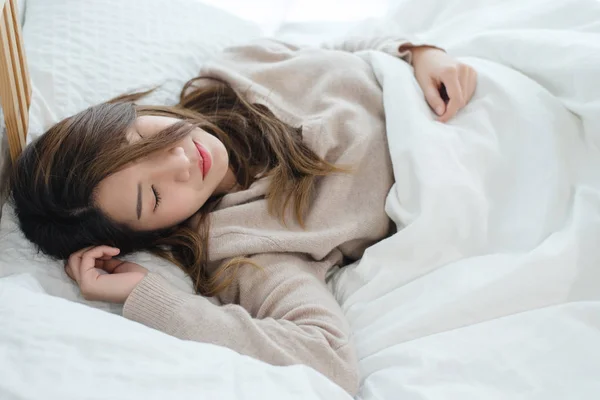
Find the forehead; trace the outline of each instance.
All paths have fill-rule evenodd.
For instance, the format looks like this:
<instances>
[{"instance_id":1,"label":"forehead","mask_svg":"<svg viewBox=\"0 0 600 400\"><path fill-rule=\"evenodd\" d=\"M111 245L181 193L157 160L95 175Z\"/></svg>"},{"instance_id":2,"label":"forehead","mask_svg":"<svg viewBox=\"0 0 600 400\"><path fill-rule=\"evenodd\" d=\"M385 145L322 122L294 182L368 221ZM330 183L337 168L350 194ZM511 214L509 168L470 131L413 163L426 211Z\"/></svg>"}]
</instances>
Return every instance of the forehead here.
<instances>
[{"instance_id":1,"label":"forehead","mask_svg":"<svg viewBox=\"0 0 600 400\"><path fill-rule=\"evenodd\" d=\"M138 116L132 125L133 133L137 136L141 135L141 136L145 137L149 135L153 135L170 126L180 121L179 119L165 116L151 115L142 115Z\"/></svg>"},{"instance_id":2,"label":"forehead","mask_svg":"<svg viewBox=\"0 0 600 400\"><path fill-rule=\"evenodd\" d=\"M132 143L144 137L152 136L176 121L171 118L151 115L141 115L136 118L126 131L125 135L128 142Z\"/></svg>"}]
</instances>

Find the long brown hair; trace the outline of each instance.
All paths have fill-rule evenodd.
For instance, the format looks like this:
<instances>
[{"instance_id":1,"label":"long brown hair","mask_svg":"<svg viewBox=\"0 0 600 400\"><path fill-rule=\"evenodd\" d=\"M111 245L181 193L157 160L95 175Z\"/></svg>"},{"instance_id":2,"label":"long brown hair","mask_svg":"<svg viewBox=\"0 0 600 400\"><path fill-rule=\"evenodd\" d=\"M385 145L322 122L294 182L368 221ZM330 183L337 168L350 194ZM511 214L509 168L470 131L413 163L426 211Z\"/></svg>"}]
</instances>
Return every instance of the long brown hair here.
<instances>
[{"instance_id":1,"label":"long brown hair","mask_svg":"<svg viewBox=\"0 0 600 400\"><path fill-rule=\"evenodd\" d=\"M210 296L217 294L231 283L236 268L251 261L245 258L236 258L224 264L213 275L207 274L208 256L209 214L218 204L220 198L211 198L200 210L199 226L193 228L185 224L158 231L146 232L135 231L108 218L95 203L95 191L100 181L135 160L173 144L184 138L195 127L202 128L223 142L229 154L230 165L241 188L248 188L256 179L268 176L270 181L266 196L270 213L284 221L287 209L291 207L295 219L301 224L314 192L317 177L344 170L320 158L302 142L301 127L288 126L264 106L250 103L225 82L199 77L188 82L182 90L179 103L174 106L143 106L134 103L150 92L125 95L83 111L58 123L23 151L15 166L10 182L11 196L22 231L43 252L56 258L65 259L72 253L84 247L106 244L120 248L122 255L135 251L148 250L176 264L191 277L196 292ZM125 134L136 118L143 115L159 115L173 117L181 120L152 137L129 144Z\"/></svg>"}]
</instances>

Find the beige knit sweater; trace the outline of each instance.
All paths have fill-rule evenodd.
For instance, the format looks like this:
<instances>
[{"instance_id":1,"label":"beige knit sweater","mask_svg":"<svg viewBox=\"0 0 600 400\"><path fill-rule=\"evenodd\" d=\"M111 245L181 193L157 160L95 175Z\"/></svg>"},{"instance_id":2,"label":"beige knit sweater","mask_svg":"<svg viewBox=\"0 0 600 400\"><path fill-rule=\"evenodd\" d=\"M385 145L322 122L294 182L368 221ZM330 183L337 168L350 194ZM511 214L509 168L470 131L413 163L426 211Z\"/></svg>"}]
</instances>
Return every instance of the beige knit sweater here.
<instances>
[{"instance_id":1,"label":"beige knit sweater","mask_svg":"<svg viewBox=\"0 0 600 400\"><path fill-rule=\"evenodd\" d=\"M201 75L220 78L247 96L250 101L267 106L277 117L293 126L302 126L303 139L318 155L335 164L353 166L354 172L347 174L336 174L321 178L303 230L289 217L285 226L268 213L264 196L268 179L258 180L247 190L226 195L216 212L211 213L210 260L215 263L236 256L249 256L265 269L264 273L248 265L242 268L235 282L227 291L211 301L204 297L181 292L158 274L150 273L135 289L125 303L123 316L182 339L217 344L275 365L305 364L317 370L354 395L359 387L359 372L350 328L338 304L325 284L325 274L333 266L346 264L361 257L366 248L389 234L392 227L384 211L385 198L394 181L387 147L381 90L368 64L354 52L366 49L382 50L410 61L409 51L399 52L399 47L408 43L395 37L369 40L349 40L337 47L340 51L321 49L301 49L273 41L264 40L247 46L231 48L201 70Z\"/></svg>"}]
</instances>

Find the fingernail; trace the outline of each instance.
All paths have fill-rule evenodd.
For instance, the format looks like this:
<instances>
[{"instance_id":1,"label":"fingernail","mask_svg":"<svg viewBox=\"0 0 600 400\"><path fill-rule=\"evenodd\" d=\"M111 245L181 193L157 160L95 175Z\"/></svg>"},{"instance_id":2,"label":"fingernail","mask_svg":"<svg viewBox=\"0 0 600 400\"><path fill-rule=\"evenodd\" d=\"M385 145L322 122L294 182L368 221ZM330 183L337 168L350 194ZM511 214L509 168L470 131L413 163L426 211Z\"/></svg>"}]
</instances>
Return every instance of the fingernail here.
<instances>
[{"instance_id":1,"label":"fingernail","mask_svg":"<svg viewBox=\"0 0 600 400\"><path fill-rule=\"evenodd\" d=\"M435 111L438 115L442 115L444 111L443 107L442 106L438 106L435 110Z\"/></svg>"}]
</instances>

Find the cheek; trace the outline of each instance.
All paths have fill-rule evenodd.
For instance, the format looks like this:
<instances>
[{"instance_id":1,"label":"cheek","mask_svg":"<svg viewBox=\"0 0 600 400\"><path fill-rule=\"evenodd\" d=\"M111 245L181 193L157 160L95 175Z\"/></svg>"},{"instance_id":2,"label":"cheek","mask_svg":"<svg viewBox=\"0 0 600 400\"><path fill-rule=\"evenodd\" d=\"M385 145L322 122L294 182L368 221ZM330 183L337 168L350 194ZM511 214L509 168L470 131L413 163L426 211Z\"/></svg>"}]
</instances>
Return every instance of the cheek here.
<instances>
[{"instance_id":1,"label":"cheek","mask_svg":"<svg viewBox=\"0 0 600 400\"><path fill-rule=\"evenodd\" d=\"M178 188L174 188L169 191L170 195L168 206L164 211L170 218L172 223L179 223L185 221L199 210L205 202L208 197L204 191L200 192L187 187L182 187Z\"/></svg>"},{"instance_id":2,"label":"cheek","mask_svg":"<svg viewBox=\"0 0 600 400\"><path fill-rule=\"evenodd\" d=\"M220 172L224 174L224 173L228 167L228 155L224 147L222 145L219 147L218 158L218 168Z\"/></svg>"},{"instance_id":3,"label":"cheek","mask_svg":"<svg viewBox=\"0 0 600 400\"><path fill-rule=\"evenodd\" d=\"M180 193L175 192L171 203L171 207L174 212L179 212L185 216L196 211L196 205L200 199L197 198L192 191L188 190L183 190L179 192Z\"/></svg>"},{"instance_id":4,"label":"cheek","mask_svg":"<svg viewBox=\"0 0 600 400\"><path fill-rule=\"evenodd\" d=\"M215 156L214 157L219 170L220 171L225 171L228 167L229 162L228 158L228 154L226 149L222 142L215 138L214 151Z\"/></svg>"}]
</instances>

